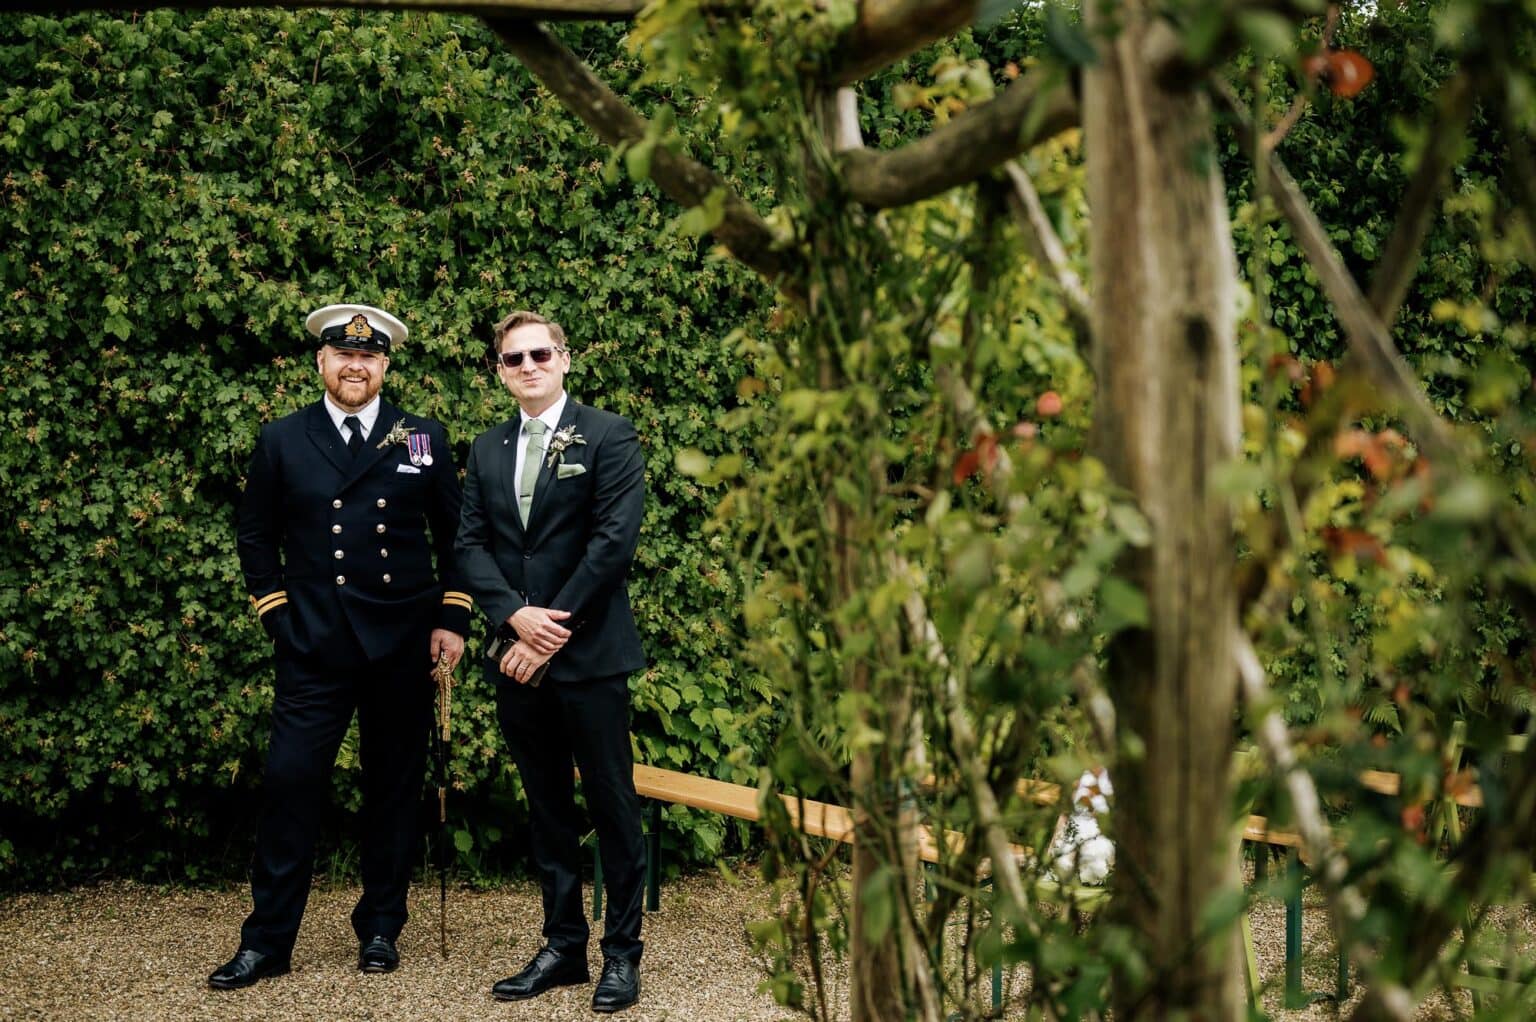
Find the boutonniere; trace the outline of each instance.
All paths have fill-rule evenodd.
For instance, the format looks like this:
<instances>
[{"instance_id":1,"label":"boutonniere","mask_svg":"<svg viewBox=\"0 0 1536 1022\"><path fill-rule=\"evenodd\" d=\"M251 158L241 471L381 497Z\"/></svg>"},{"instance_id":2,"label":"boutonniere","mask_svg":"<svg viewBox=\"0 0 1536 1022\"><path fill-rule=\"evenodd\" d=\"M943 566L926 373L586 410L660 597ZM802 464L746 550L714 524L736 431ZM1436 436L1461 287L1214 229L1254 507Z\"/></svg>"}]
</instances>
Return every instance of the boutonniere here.
<instances>
[{"instance_id":1,"label":"boutonniere","mask_svg":"<svg viewBox=\"0 0 1536 1022\"><path fill-rule=\"evenodd\" d=\"M377 449L383 449L391 445L408 443L413 431L406 425L406 421L403 417L393 425L383 438L377 445Z\"/></svg>"},{"instance_id":2,"label":"boutonniere","mask_svg":"<svg viewBox=\"0 0 1536 1022\"><path fill-rule=\"evenodd\" d=\"M570 425L557 430L550 438L547 448L546 468L553 466L558 461L563 464L565 450L572 445L585 445L586 441L580 434L576 433L574 425Z\"/></svg>"}]
</instances>

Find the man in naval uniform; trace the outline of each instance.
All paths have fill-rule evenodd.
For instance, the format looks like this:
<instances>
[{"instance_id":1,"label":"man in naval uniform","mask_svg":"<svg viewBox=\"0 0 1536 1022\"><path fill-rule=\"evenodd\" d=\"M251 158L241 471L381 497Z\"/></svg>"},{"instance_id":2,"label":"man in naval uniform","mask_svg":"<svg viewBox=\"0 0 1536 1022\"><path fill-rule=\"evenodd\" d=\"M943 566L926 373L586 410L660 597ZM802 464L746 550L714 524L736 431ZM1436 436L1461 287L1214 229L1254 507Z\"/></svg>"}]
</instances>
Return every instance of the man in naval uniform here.
<instances>
[{"instance_id":1,"label":"man in naval uniform","mask_svg":"<svg viewBox=\"0 0 1536 1022\"><path fill-rule=\"evenodd\" d=\"M406 902L431 722L432 668L442 653L451 665L461 657L472 602L452 565L461 494L444 429L439 423L406 413L380 398L391 347L407 339L406 325L385 311L364 305L330 305L309 315L305 325L320 341L316 363L326 391L320 400L260 429L238 513L238 552L248 591L274 647L275 693L262 807L251 874L253 910L243 924L238 953L207 980L214 989L236 989L287 971L311 883L316 835L328 800L331 769L354 712L358 714L364 803L361 860L363 892L351 916L363 972L390 972L399 962L395 943L407 917Z\"/></svg>"}]
</instances>

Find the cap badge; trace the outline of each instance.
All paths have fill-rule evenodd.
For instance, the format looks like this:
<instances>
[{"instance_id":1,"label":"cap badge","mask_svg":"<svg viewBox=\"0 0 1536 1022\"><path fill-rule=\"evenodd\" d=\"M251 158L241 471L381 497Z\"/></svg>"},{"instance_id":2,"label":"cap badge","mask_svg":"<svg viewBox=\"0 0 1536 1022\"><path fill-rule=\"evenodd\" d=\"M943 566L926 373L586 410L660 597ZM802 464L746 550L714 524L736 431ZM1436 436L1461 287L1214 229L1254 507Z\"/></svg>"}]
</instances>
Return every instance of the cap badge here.
<instances>
[{"instance_id":1,"label":"cap badge","mask_svg":"<svg viewBox=\"0 0 1536 1022\"><path fill-rule=\"evenodd\" d=\"M372 338L373 330L365 316L361 314L356 314L345 327L344 334L348 337Z\"/></svg>"}]
</instances>

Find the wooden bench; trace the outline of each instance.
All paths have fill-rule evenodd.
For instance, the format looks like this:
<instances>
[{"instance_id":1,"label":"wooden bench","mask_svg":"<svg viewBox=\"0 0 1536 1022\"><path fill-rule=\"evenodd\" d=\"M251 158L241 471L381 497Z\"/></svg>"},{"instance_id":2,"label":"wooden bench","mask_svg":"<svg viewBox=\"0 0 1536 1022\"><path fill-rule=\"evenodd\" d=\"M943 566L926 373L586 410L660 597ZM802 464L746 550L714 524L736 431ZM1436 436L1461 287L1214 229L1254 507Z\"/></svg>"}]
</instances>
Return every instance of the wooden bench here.
<instances>
[{"instance_id":1,"label":"wooden bench","mask_svg":"<svg viewBox=\"0 0 1536 1022\"><path fill-rule=\"evenodd\" d=\"M636 763L632 772L637 794L648 800L647 821L646 910L655 912L659 907L661 806L664 802L710 811L753 822L761 821L757 788ZM841 805L780 794L792 824L806 834L850 844L854 841L855 830L852 812ZM917 831L917 852L919 860L932 865L940 861L941 849L932 829L921 825ZM593 919L600 918L602 907L601 859L595 855ZM944 839L951 855L963 850L964 838L958 832L945 831ZM1016 855L1024 855L1024 849L1013 845Z\"/></svg>"},{"instance_id":2,"label":"wooden bench","mask_svg":"<svg viewBox=\"0 0 1536 1022\"><path fill-rule=\"evenodd\" d=\"M649 801L646 840L646 911L659 910L661 842L661 810L663 803L682 805L754 822L761 821L757 788L637 763L633 775L637 794ZM1304 1001L1300 983L1302 906L1299 855L1303 840L1293 831L1271 829L1266 817L1250 814L1242 830L1242 840L1285 849L1296 887L1286 901L1286 999L1288 1008ZM781 795L792 824L810 835L852 844L855 832L852 813L842 805ZM1015 788L1020 797L1040 805L1059 805L1063 794L1060 784L1036 779L1021 779ZM1401 792L1401 777L1395 773L1367 770L1357 776L1365 790L1394 797ZM1257 998L1259 980L1247 915L1243 917L1246 969L1250 998ZM940 847L931 828L923 826L917 830L918 857L931 865L940 859ZM593 919L601 919L603 894L600 856L594 854ZM1453 796L1458 806L1481 807L1481 790L1474 786ZM1341 954L1338 972L1338 996L1341 1001L1348 996L1348 962ZM963 836L949 830L944 836L952 854L963 849ZM993 971L994 1003L1000 1003L1001 966ZM1015 846L1016 855L1024 850Z\"/></svg>"}]
</instances>

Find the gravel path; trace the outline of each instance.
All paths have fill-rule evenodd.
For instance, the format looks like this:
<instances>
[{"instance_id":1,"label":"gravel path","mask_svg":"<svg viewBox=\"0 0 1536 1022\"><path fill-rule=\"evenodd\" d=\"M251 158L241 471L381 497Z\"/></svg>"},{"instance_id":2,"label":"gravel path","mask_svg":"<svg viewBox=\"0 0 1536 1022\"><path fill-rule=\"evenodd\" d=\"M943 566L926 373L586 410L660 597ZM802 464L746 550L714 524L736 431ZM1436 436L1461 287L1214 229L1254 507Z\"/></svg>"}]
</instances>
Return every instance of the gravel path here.
<instances>
[{"instance_id":1,"label":"gravel path","mask_svg":"<svg viewBox=\"0 0 1536 1022\"><path fill-rule=\"evenodd\" d=\"M592 1021L590 986L560 989L528 1003L504 1004L489 998L490 983L519 969L537 947L540 910L536 887L523 883L491 891L450 891L449 959L439 958L436 886L413 890L412 923L401 937L402 967L391 975L365 976L355 969L356 945L347 920L357 889L347 886L319 886L312 894L294 958L294 972L243 991L215 992L206 989L205 976L233 953L239 922L249 907L246 890L177 890L118 883L51 894L22 894L0 900L0 1019L77 1020L407 1020ZM793 1017L757 989L764 975L745 934L743 922L766 915L766 897L748 870L740 887L708 873L669 883L663 889L661 911L646 916L642 1001L618 1017L628 1022L766 1022ZM1260 900L1251 919L1270 1018L1299 1022L1338 1018L1332 1001L1321 1001L1298 1013L1279 1010L1284 948L1284 908L1276 901ZM1328 954L1325 911L1310 899L1305 916L1306 989L1332 992L1335 960ZM1022 973L1008 984L1015 995L1022 987ZM1420 1018L1446 1017L1429 1006ZM594 938L592 969L600 968Z\"/></svg>"}]
</instances>

